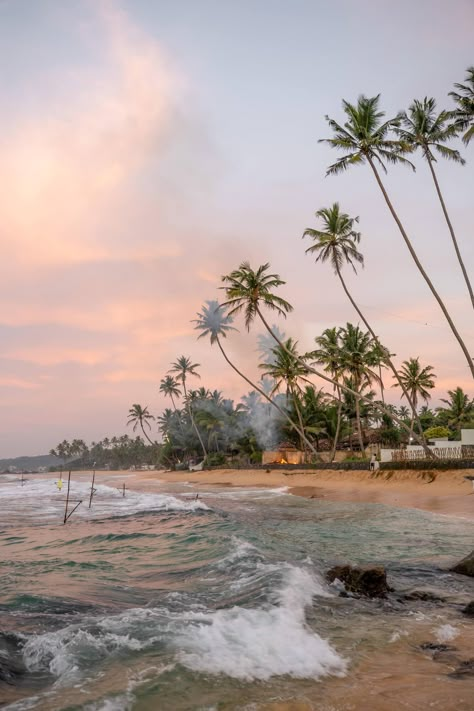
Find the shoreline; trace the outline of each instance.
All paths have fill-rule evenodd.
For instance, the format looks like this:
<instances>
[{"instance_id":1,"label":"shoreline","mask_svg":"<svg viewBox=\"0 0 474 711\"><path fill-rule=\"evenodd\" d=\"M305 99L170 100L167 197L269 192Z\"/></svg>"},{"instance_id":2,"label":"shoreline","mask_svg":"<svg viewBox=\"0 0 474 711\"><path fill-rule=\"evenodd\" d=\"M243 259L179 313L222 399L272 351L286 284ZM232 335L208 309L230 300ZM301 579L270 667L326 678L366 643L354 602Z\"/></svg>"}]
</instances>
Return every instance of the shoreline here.
<instances>
[{"instance_id":1,"label":"shoreline","mask_svg":"<svg viewBox=\"0 0 474 711\"><path fill-rule=\"evenodd\" d=\"M433 472L400 470L379 472L375 477L372 472L362 471L332 470L305 470L283 471L271 470L236 470L226 469L197 472L186 471L182 472L160 471L145 473L137 472L137 478L148 480L155 479L171 483L185 482L204 485L246 487L253 486L273 488L287 486L290 494L316 499L323 498L330 501L343 501L359 503L377 503L401 508L420 509L435 513L474 519L474 493L472 483L463 478L467 475L474 475L474 469L437 471L433 480Z\"/></svg>"}]
</instances>

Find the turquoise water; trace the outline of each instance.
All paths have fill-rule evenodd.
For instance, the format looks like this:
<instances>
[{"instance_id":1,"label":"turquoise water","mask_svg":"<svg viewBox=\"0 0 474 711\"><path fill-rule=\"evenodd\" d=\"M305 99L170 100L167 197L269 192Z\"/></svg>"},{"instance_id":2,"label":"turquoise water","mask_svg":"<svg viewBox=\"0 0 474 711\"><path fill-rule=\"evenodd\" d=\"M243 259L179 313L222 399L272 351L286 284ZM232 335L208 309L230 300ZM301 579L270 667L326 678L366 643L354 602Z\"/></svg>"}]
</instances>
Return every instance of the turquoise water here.
<instances>
[{"instance_id":1,"label":"turquoise water","mask_svg":"<svg viewBox=\"0 0 474 711\"><path fill-rule=\"evenodd\" d=\"M0 684L0 696L9 711L27 709L108 711L257 709L274 702L304 699L310 708L332 711L355 707L333 704L331 693L342 684L356 683L356 666L372 654L392 654L390 645L401 637L415 640L420 631L436 635L439 629L463 630L458 608L473 596L472 581L443 571L442 567L472 550L474 522L417 511L300 498L288 495L285 490L200 488L198 500L193 486L146 483L151 490L143 491L133 476L102 476L91 509L87 509L89 488L87 477L74 476L71 497L84 501L65 526L61 525L65 493L56 491L53 479L31 478L22 488L15 476L0 479L0 503L3 515L0 533L1 562L0 627L3 632L0 653L14 659L20 671L10 684ZM323 573L336 562L385 564L395 593L385 601L355 600L338 596L338 586L327 586ZM415 588L429 589L450 602L448 606L404 601L401 595ZM118 489L124 480L128 486L125 498Z\"/></svg>"}]
</instances>

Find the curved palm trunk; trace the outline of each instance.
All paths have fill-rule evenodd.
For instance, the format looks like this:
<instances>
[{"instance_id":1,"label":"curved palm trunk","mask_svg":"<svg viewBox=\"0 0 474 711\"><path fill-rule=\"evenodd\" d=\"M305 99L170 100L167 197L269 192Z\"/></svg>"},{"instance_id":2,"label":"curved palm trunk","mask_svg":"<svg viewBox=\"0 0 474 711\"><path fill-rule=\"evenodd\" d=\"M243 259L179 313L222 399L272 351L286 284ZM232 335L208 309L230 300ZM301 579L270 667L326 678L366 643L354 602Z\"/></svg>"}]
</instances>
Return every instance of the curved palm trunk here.
<instances>
[{"instance_id":1,"label":"curved palm trunk","mask_svg":"<svg viewBox=\"0 0 474 711\"><path fill-rule=\"evenodd\" d=\"M442 311L448 323L466 358L473 378L474 378L474 363L464 342L456 328L445 305L420 262L411 242L389 198L375 165L370 157L366 157L373 171L378 184L381 190L387 205L394 219L416 265L425 280Z\"/></svg>"},{"instance_id":2,"label":"curved palm trunk","mask_svg":"<svg viewBox=\"0 0 474 711\"><path fill-rule=\"evenodd\" d=\"M248 378L231 362L222 346L219 338L217 335L216 340L222 354L226 361L234 371L262 396L286 419L299 435L312 452L319 458L319 454L310 441L306 437L303 430L301 430L293 421L290 416L271 399L263 390L256 385Z\"/></svg>"},{"instance_id":3,"label":"curved palm trunk","mask_svg":"<svg viewBox=\"0 0 474 711\"><path fill-rule=\"evenodd\" d=\"M340 393L339 386L336 388L338 395L337 397L338 401L337 417L336 430L333 445L330 456L330 462L332 463L334 460L337 448L337 444L339 439L341 425L342 415L342 401Z\"/></svg>"},{"instance_id":4,"label":"curved palm trunk","mask_svg":"<svg viewBox=\"0 0 474 711\"><path fill-rule=\"evenodd\" d=\"M429 448L426 443L426 441L422 434L422 427L414 404L412 398L405 387L394 364L389 356L387 356L387 362L395 377L411 409L418 426L420 435L417 440L424 450L426 455L432 459L436 456ZM362 320L377 344L381 347L380 342L374 331L350 293L339 269L337 268L337 274L345 292L352 305Z\"/></svg>"},{"instance_id":5,"label":"curved palm trunk","mask_svg":"<svg viewBox=\"0 0 474 711\"><path fill-rule=\"evenodd\" d=\"M183 388L188 411L192 425L196 433L201 446L203 451L204 457L205 459L207 456L207 452L201 436L198 428L195 422L192 412L191 404L187 401L187 392L185 383L185 379L183 377Z\"/></svg>"},{"instance_id":6,"label":"curved palm trunk","mask_svg":"<svg viewBox=\"0 0 474 711\"><path fill-rule=\"evenodd\" d=\"M140 421L141 430L146 438L153 447L154 443L147 434L144 428L143 423L144 422Z\"/></svg>"},{"instance_id":7,"label":"curved palm trunk","mask_svg":"<svg viewBox=\"0 0 474 711\"><path fill-rule=\"evenodd\" d=\"M429 153L425 153L438 196L451 236L455 251L464 277L471 300L472 305L474 309L474 293L464 264L453 228L442 195L434 168L432 160Z\"/></svg>"},{"instance_id":8,"label":"curved palm trunk","mask_svg":"<svg viewBox=\"0 0 474 711\"><path fill-rule=\"evenodd\" d=\"M397 416L385 407L379 404L373 403L367 398L346 385L339 383L339 387L344 391L350 394L357 399L366 402L386 415L397 423L402 428L409 433L410 431L409 427ZM334 386L338 385L335 381L325 374L320 372L313 367L304 362L300 357L296 357L297 361L304 365L308 371L314 374ZM278 344L289 354L294 357L294 353L291 353L280 340L271 329L257 305L256 310L265 327ZM419 436L415 435L415 437L420 444L423 444ZM432 452L428 450L430 458L434 456Z\"/></svg>"}]
</instances>

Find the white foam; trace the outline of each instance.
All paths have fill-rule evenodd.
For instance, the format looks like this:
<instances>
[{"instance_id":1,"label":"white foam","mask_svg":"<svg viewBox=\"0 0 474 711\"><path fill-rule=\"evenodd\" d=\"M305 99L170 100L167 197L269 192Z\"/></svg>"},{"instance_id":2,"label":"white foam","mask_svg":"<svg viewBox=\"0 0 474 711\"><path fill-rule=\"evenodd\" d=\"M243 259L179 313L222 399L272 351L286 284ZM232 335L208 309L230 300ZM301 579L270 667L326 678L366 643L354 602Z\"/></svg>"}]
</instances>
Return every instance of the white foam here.
<instances>
[{"instance_id":1,"label":"white foam","mask_svg":"<svg viewBox=\"0 0 474 711\"><path fill-rule=\"evenodd\" d=\"M125 516L147 511L191 512L201 510L209 510L205 503L199 500L191 501L177 498L171 495L136 491L126 488L124 497L121 488L95 483L95 492L90 510L88 506L90 493L90 482L72 478L70 490L70 512L80 499L82 503L72 516L87 519L114 516ZM0 506L9 513L9 517L19 516L23 519L26 517L46 519L61 519L64 511L67 486L67 480L63 480L62 492L58 491L56 484L57 478L30 480L23 487L17 482L3 483L0 487Z\"/></svg>"},{"instance_id":2,"label":"white foam","mask_svg":"<svg viewBox=\"0 0 474 711\"><path fill-rule=\"evenodd\" d=\"M451 641L455 639L459 634L459 630L451 625L449 624L444 624L434 630L434 633L438 642L443 643Z\"/></svg>"},{"instance_id":3,"label":"white foam","mask_svg":"<svg viewBox=\"0 0 474 711\"><path fill-rule=\"evenodd\" d=\"M275 597L279 604L268 606L263 609L249 609L236 607L211 613L196 613L183 638L177 640L184 651L179 652L178 658L185 666L199 672L215 674L223 674L243 680L266 680L275 675L289 675L299 678L318 678L326 674L343 675L346 669L346 663L326 641L309 629L305 622L305 607L310 604L314 595L328 595L319 580L307 570L288 566L285 583Z\"/></svg>"}]
</instances>

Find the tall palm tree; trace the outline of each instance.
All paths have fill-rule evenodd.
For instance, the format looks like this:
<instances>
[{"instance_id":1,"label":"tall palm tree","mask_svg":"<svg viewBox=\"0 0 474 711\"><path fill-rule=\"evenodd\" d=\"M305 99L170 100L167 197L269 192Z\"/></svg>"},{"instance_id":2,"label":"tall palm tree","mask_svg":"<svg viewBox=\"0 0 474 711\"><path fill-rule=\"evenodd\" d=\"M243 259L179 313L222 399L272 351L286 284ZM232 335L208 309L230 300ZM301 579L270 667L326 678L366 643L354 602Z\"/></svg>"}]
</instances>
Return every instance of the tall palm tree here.
<instances>
[{"instance_id":1,"label":"tall palm tree","mask_svg":"<svg viewBox=\"0 0 474 711\"><path fill-rule=\"evenodd\" d=\"M436 114L436 99L425 97L422 101L414 100L406 113L402 114L401 121L401 127L395 130L402 140L414 148L419 148L429 167L435 187L463 275L474 309L474 293L461 254L453 227L442 195L434 165L436 161L435 152L442 157L464 166L465 162L458 150L450 148L444 144L457 136L458 128L452 119L452 112L444 110Z\"/></svg>"},{"instance_id":2,"label":"tall palm tree","mask_svg":"<svg viewBox=\"0 0 474 711\"><path fill-rule=\"evenodd\" d=\"M324 370L330 374L334 382L333 389L337 396L337 413L336 428L330 455L330 462L334 461L341 428L342 408L342 401L339 383L339 379L341 375L341 355L340 348L339 329L335 328L326 328L321 335L315 338L315 343L320 347L311 353L315 362L322 366Z\"/></svg>"},{"instance_id":3,"label":"tall palm tree","mask_svg":"<svg viewBox=\"0 0 474 711\"><path fill-rule=\"evenodd\" d=\"M130 409L128 413L128 418L127 425L133 424L133 432L135 432L139 426L143 434L150 444L154 446L154 442L150 438L144 428L145 425L151 430L150 420L154 420L156 418L148 411L148 407L143 407L138 404L134 404Z\"/></svg>"},{"instance_id":4,"label":"tall palm tree","mask_svg":"<svg viewBox=\"0 0 474 711\"><path fill-rule=\"evenodd\" d=\"M177 381L174 377L170 375L166 375L160 382L159 389L166 397L170 397L175 413L177 410L174 398L178 398L181 397L181 392Z\"/></svg>"},{"instance_id":5,"label":"tall palm tree","mask_svg":"<svg viewBox=\"0 0 474 711\"><path fill-rule=\"evenodd\" d=\"M303 363L305 359L297 354L297 342L290 337L284 343L284 349L278 345L272 348L270 361L259 365L260 368L264 371L264 375L272 377L274 380L273 394L279 391L284 382L286 389L287 406L292 405L296 413L299 423L300 431L304 433L304 425L298 400L301 393L301 387L300 382L311 384L307 378L308 372L307 368ZM304 449L304 441L300 434L301 440L301 449Z\"/></svg>"},{"instance_id":6,"label":"tall palm tree","mask_svg":"<svg viewBox=\"0 0 474 711\"><path fill-rule=\"evenodd\" d=\"M416 409L420 397L426 404L431 397L430 390L434 388L436 376L433 372L433 367L429 365L422 368L419 361L419 357L414 358L412 357L403 362L400 371L400 379L403 383L406 391L410 393L412 401ZM414 415L412 414L410 426L410 435L413 436ZM398 387L399 383L395 383L392 387Z\"/></svg>"},{"instance_id":7,"label":"tall palm tree","mask_svg":"<svg viewBox=\"0 0 474 711\"><path fill-rule=\"evenodd\" d=\"M346 327L340 329L341 342L342 368L344 372L350 379L353 385L354 390L359 393L367 386L371 385L374 380L378 380L378 376L372 371L370 366L373 361L373 355L374 341L369 333L363 331L357 326L347 323ZM360 409L360 400L356 398L355 405L356 419L359 442L361 452L365 450L362 433Z\"/></svg>"},{"instance_id":8,"label":"tall palm tree","mask_svg":"<svg viewBox=\"0 0 474 711\"><path fill-rule=\"evenodd\" d=\"M306 437L304 433L292 419L286 411L279 407L265 390L254 383L241 372L229 358L222 344L222 339L226 338L228 333L237 329L232 326L233 320L231 315L226 312L226 307L220 304L215 300L208 300L203 306L201 311L193 321L196 330L200 331L199 339L205 337L210 337L211 346L216 342L224 358L230 367L257 392L279 412L281 416L285 418L296 431L315 455L318 456L317 451L312 444Z\"/></svg>"},{"instance_id":9,"label":"tall palm tree","mask_svg":"<svg viewBox=\"0 0 474 711\"><path fill-rule=\"evenodd\" d=\"M454 115L458 130L465 132L462 138L463 142L467 145L474 136L474 66L467 68L467 75L465 80L466 84L458 83L454 85L458 91L449 93L457 105Z\"/></svg>"},{"instance_id":10,"label":"tall palm tree","mask_svg":"<svg viewBox=\"0 0 474 711\"><path fill-rule=\"evenodd\" d=\"M261 303L285 317L293 308L288 302L272 293L272 289L285 284L277 274L265 274L270 265L267 263L259 267L257 271L253 270L248 262L243 262L238 269L233 271L228 275L221 276L221 280L229 286L220 287L225 290L228 299L222 306L230 308L229 315L244 311L247 330L249 330L257 314L267 330L281 347L285 348L284 344L271 329L260 308ZM355 392L349 385L340 383L341 389L355 397L372 405L371 400L360 393ZM334 386L336 382L329 376L315 369L313 365L309 365L302 361L309 371ZM390 416L404 429L409 431L407 426L381 404L377 402L376 407L385 414Z\"/></svg>"},{"instance_id":11,"label":"tall palm tree","mask_svg":"<svg viewBox=\"0 0 474 711\"><path fill-rule=\"evenodd\" d=\"M323 208L316 212L316 216L322 221L322 230L310 228L305 229L303 237L310 237L314 243L306 249L306 253L316 254L316 262L329 262L339 279L344 291L353 307L359 315L375 342L372 352L379 365L379 381L382 392L382 400L384 404L381 367L386 363L391 369L416 417L416 409L411 401L410 396L399 379L398 372L391 358L390 351L381 344L379 339L365 316L352 296L342 275L342 267L349 264L357 274L356 264L364 265L364 257L358 248L361 238L361 233L355 230L355 224L359 222L359 217L352 218L346 213L341 212L339 203L335 202L330 208ZM421 427L419 427L420 435L419 440L426 453L430 452L423 437Z\"/></svg>"},{"instance_id":12,"label":"tall palm tree","mask_svg":"<svg viewBox=\"0 0 474 711\"><path fill-rule=\"evenodd\" d=\"M188 398L186 383L188 376L200 377L197 371L199 364L193 364L190 358L185 356L180 356L172 366L168 373L176 373L175 379L182 383L186 405L192 425L196 433L205 457L208 455L200 433L194 419L191 405Z\"/></svg>"},{"instance_id":13,"label":"tall palm tree","mask_svg":"<svg viewBox=\"0 0 474 711\"><path fill-rule=\"evenodd\" d=\"M442 299L421 263L404 227L390 199L380 176L377 166L386 172L385 162L409 165L414 169L413 164L403 156L412 151L412 146L406 142L392 138L389 134L400 126L401 115L382 123L385 113L379 110L380 95L370 98L360 96L355 106L343 100L343 109L347 118L343 126L326 115L326 120L335 134L333 138L319 140L335 148L341 150L346 154L327 169L326 175L335 175L344 171L353 165L368 163L371 168L391 214L419 271L422 275L436 300L464 354L474 379L474 364L469 352L450 315Z\"/></svg>"}]
</instances>

